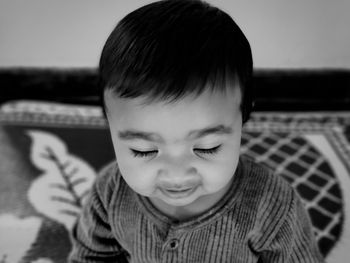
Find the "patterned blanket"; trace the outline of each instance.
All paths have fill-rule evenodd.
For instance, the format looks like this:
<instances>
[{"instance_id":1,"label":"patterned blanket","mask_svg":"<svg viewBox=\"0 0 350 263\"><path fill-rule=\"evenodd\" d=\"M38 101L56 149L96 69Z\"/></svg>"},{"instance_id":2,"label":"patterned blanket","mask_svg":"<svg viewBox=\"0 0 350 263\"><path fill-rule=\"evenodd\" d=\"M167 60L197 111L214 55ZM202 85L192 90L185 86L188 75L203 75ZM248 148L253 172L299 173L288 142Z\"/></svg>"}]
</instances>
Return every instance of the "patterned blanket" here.
<instances>
[{"instance_id":1,"label":"patterned blanket","mask_svg":"<svg viewBox=\"0 0 350 263\"><path fill-rule=\"evenodd\" d=\"M58 104L29 101L20 101L3 105L0 109L0 263L30 262L34 263L64 263L71 248L69 234L94 179L102 168L114 159L114 155L106 122L98 107ZM297 113L261 112L254 113L251 120L245 125L243 134L241 152L269 166L290 183L300 195L311 218L319 248L329 263L343 263L350 245L350 112Z\"/></svg>"}]
</instances>

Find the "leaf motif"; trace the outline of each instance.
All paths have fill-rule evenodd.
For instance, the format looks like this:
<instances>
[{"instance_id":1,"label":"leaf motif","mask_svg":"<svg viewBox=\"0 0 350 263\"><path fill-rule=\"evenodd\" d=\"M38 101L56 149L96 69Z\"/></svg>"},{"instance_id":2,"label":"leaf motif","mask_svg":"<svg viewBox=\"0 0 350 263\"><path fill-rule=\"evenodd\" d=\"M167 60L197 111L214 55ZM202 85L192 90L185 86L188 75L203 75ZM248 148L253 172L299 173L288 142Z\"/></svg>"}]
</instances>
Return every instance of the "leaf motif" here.
<instances>
[{"instance_id":1,"label":"leaf motif","mask_svg":"<svg viewBox=\"0 0 350 263\"><path fill-rule=\"evenodd\" d=\"M4 214L0 216L0 262L20 262L21 258L25 255L25 252L29 249L36 238L40 228L42 222L40 218L35 217L21 218L11 214Z\"/></svg>"},{"instance_id":2,"label":"leaf motif","mask_svg":"<svg viewBox=\"0 0 350 263\"><path fill-rule=\"evenodd\" d=\"M47 132L35 130L31 130L27 132L32 140L30 155L31 160L36 167L43 171L41 176L32 183L28 191L28 198L37 211L52 219L64 224L70 231L78 214L79 214L87 193L89 190L96 176L94 169L85 161L69 153L65 143L59 138L53 134Z\"/></svg>"}]
</instances>

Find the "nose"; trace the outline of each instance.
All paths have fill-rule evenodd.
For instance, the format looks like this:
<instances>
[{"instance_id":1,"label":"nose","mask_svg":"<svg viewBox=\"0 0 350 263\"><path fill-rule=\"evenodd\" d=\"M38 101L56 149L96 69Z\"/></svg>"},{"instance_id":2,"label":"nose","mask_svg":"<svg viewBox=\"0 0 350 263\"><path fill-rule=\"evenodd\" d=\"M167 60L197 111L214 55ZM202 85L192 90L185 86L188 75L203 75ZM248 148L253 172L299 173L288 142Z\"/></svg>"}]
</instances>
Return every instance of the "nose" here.
<instances>
[{"instance_id":1,"label":"nose","mask_svg":"<svg viewBox=\"0 0 350 263\"><path fill-rule=\"evenodd\" d=\"M163 163L159 169L158 171L158 175L159 179L166 181L171 181L171 184L180 184L180 186L184 182L188 180L192 180L196 175L197 174L197 170L193 165L191 159L191 157L185 156L187 157L177 158L167 158Z\"/></svg>"}]
</instances>

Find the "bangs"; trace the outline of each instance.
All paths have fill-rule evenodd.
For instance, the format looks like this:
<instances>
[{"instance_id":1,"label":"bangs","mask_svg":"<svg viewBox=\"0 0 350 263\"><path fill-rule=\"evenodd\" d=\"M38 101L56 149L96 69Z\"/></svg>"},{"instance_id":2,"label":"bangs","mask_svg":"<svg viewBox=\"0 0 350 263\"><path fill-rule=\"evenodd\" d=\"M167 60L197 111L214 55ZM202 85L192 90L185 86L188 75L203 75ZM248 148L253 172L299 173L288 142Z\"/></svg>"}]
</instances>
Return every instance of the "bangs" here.
<instances>
[{"instance_id":1,"label":"bangs","mask_svg":"<svg viewBox=\"0 0 350 263\"><path fill-rule=\"evenodd\" d=\"M211 67L205 66L203 62L191 67L188 62L180 65L176 70L173 66L172 71L167 70L167 67L161 65L157 67L153 64L152 71L142 72L129 71L128 74L112 74L119 77L112 77L107 85L106 89L112 91L113 94L121 98L129 98L131 99L141 97L145 98L147 102L151 103L156 101L175 102L187 96L198 96L206 90L226 92L228 83L232 83L237 81L237 75L229 72L224 65L220 67L215 66L215 63L210 63Z\"/></svg>"}]
</instances>

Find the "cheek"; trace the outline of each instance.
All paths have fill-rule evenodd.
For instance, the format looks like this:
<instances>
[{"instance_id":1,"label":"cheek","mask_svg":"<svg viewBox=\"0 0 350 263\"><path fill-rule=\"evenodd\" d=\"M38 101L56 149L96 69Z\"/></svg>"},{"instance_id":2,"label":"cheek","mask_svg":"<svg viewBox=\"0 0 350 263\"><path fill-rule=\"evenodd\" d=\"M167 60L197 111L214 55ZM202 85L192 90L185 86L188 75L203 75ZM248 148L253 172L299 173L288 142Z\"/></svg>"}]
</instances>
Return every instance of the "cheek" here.
<instances>
[{"instance_id":1,"label":"cheek","mask_svg":"<svg viewBox=\"0 0 350 263\"><path fill-rule=\"evenodd\" d=\"M202 171L203 184L205 188L208 192L214 192L219 190L227 185L233 177L235 172L238 165L239 155L239 150L235 149L230 151L225 152L221 158L203 168Z\"/></svg>"},{"instance_id":2,"label":"cheek","mask_svg":"<svg viewBox=\"0 0 350 263\"><path fill-rule=\"evenodd\" d=\"M147 167L138 160L133 157L129 154L131 156L126 156L123 154L117 154L117 162L122 176L128 185L136 192L142 195L148 196L154 191L154 187L155 177L154 169L148 165Z\"/></svg>"},{"instance_id":3,"label":"cheek","mask_svg":"<svg viewBox=\"0 0 350 263\"><path fill-rule=\"evenodd\" d=\"M209 192L214 192L219 190L225 187L230 181L233 177L237 166L232 161L230 166L226 165L227 166L215 166L211 167L208 169L206 169L205 173L202 174L203 178L203 185L205 189Z\"/></svg>"},{"instance_id":4,"label":"cheek","mask_svg":"<svg viewBox=\"0 0 350 263\"><path fill-rule=\"evenodd\" d=\"M128 185L137 193L145 196L149 196L154 190L154 183L155 173L153 167L144 165L142 160L135 158L127 147L120 142L118 140L112 132L112 141L116 158L120 172L123 178Z\"/></svg>"}]
</instances>

